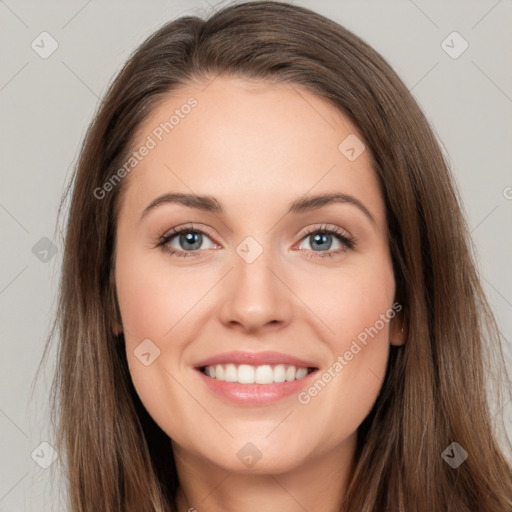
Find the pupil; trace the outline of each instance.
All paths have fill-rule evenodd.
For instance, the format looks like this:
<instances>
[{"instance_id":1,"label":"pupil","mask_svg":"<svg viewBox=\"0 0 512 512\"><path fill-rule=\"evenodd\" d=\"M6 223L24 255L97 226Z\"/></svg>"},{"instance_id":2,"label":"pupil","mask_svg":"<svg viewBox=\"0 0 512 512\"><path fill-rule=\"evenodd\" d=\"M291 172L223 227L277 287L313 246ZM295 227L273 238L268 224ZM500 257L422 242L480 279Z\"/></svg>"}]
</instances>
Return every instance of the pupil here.
<instances>
[{"instance_id":1,"label":"pupil","mask_svg":"<svg viewBox=\"0 0 512 512\"><path fill-rule=\"evenodd\" d=\"M200 248L202 240L202 235L199 233L188 233L185 235L181 235L181 242L185 242L188 244L197 245L192 247L189 245L188 249L189 248L193 250ZM186 244L183 244L184 247L186 247Z\"/></svg>"},{"instance_id":2,"label":"pupil","mask_svg":"<svg viewBox=\"0 0 512 512\"><path fill-rule=\"evenodd\" d=\"M313 235L313 238L315 242L324 243L324 244L331 241L329 239L331 235L324 233L320 234L320 233ZM330 248L331 244L332 243L328 243L327 246L317 246L322 250L327 250Z\"/></svg>"}]
</instances>

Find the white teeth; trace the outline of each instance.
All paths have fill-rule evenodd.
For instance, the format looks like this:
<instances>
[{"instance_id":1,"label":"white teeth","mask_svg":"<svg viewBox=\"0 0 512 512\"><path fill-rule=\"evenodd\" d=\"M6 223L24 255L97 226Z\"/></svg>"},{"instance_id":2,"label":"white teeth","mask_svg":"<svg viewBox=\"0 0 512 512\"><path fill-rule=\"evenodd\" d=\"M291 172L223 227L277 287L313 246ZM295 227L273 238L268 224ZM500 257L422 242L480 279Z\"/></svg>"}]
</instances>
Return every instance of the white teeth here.
<instances>
[{"instance_id":1,"label":"white teeth","mask_svg":"<svg viewBox=\"0 0 512 512\"><path fill-rule=\"evenodd\" d=\"M285 376L286 381L290 382L291 381L295 380L296 374L296 372L295 367L291 366L289 366L286 371Z\"/></svg>"},{"instance_id":2,"label":"white teeth","mask_svg":"<svg viewBox=\"0 0 512 512\"><path fill-rule=\"evenodd\" d=\"M305 377L307 374L308 373L307 368L298 368L296 372L296 379L300 379Z\"/></svg>"},{"instance_id":3,"label":"white teeth","mask_svg":"<svg viewBox=\"0 0 512 512\"><path fill-rule=\"evenodd\" d=\"M273 383L273 368L269 365L265 365L256 367L255 376L255 383L260 384L269 384Z\"/></svg>"},{"instance_id":4,"label":"white teeth","mask_svg":"<svg viewBox=\"0 0 512 512\"><path fill-rule=\"evenodd\" d=\"M274 372L274 382L280 383L285 382L286 378L286 370L285 366L281 364L274 367L273 374Z\"/></svg>"},{"instance_id":5,"label":"white teeth","mask_svg":"<svg viewBox=\"0 0 512 512\"><path fill-rule=\"evenodd\" d=\"M233 364L228 364L225 369L224 376L224 380L228 382L237 382L238 378L238 376L237 367Z\"/></svg>"},{"instance_id":6,"label":"white teeth","mask_svg":"<svg viewBox=\"0 0 512 512\"><path fill-rule=\"evenodd\" d=\"M238 365L232 364L222 365L218 364L214 366L208 366L204 368L204 373L209 377L228 382L237 382L241 384L265 384L289 382L303 378L308 375L308 369L303 367L296 368L296 366L280 364L273 366L269 365L253 366L245 364Z\"/></svg>"},{"instance_id":7,"label":"white teeth","mask_svg":"<svg viewBox=\"0 0 512 512\"><path fill-rule=\"evenodd\" d=\"M255 372L254 367L253 367L249 365L240 365L238 368L238 382L244 384L250 384L255 382Z\"/></svg>"}]
</instances>

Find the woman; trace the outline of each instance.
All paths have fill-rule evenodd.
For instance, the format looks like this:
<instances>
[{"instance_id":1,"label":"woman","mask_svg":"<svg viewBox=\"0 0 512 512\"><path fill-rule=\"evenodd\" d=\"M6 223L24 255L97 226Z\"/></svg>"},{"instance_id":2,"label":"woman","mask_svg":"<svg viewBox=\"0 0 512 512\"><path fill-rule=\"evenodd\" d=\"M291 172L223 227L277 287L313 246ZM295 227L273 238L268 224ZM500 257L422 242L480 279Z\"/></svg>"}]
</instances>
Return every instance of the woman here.
<instances>
[{"instance_id":1,"label":"woman","mask_svg":"<svg viewBox=\"0 0 512 512\"><path fill-rule=\"evenodd\" d=\"M384 59L350 31L310 10L284 3L253 2L228 6L205 20L187 16L165 25L139 47L112 84L88 132L75 176L66 239L59 311L60 347L54 390L60 452L66 457L72 511L298 510L319 511L512 511L512 470L495 437L486 396L486 379L502 368L499 332L477 277L455 187L431 128L410 93Z\"/></svg>"}]
</instances>

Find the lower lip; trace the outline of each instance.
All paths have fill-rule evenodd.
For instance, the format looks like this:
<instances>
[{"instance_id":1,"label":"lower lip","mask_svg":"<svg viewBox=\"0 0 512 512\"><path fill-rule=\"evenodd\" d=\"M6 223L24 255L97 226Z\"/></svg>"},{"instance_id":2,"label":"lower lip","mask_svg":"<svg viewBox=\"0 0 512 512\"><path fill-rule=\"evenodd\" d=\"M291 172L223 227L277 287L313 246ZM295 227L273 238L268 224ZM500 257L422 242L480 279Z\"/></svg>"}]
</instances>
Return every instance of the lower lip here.
<instances>
[{"instance_id":1,"label":"lower lip","mask_svg":"<svg viewBox=\"0 0 512 512\"><path fill-rule=\"evenodd\" d=\"M312 376L316 374L317 370L312 371L304 378L288 382L267 384L241 384L237 382L228 382L212 378L207 376L199 370L196 369L203 381L208 387L212 391L221 397L227 399L231 402L238 404L251 406L264 405L276 402L287 397L294 394L298 394L302 389L309 385Z\"/></svg>"}]
</instances>

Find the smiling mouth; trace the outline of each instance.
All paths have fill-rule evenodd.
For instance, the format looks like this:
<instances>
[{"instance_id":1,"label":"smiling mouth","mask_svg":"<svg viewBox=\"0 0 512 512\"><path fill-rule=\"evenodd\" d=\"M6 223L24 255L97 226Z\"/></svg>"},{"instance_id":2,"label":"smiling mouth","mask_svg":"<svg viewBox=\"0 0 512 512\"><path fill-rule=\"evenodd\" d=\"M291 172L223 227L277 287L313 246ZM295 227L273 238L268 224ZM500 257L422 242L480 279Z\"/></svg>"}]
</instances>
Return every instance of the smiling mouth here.
<instances>
[{"instance_id":1,"label":"smiling mouth","mask_svg":"<svg viewBox=\"0 0 512 512\"><path fill-rule=\"evenodd\" d=\"M302 379L318 369L313 367L297 367L293 365L280 364L274 365L262 365L256 366L245 364L215 364L217 365L205 366L197 368L206 376L219 381L243 384L268 384L290 382Z\"/></svg>"}]
</instances>

